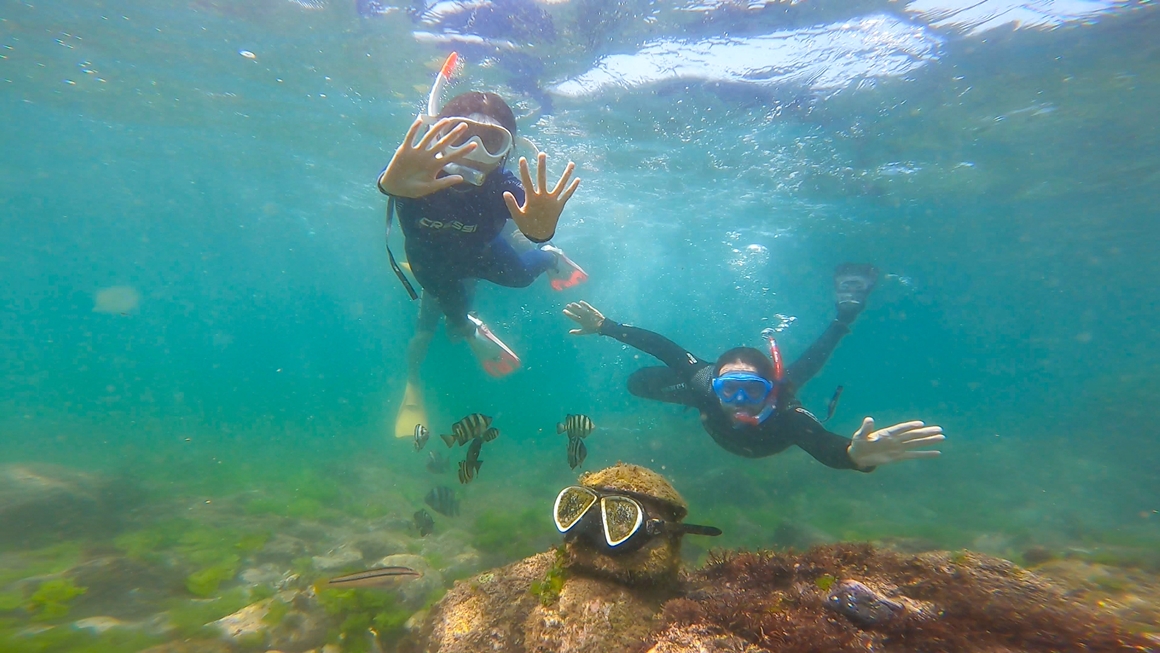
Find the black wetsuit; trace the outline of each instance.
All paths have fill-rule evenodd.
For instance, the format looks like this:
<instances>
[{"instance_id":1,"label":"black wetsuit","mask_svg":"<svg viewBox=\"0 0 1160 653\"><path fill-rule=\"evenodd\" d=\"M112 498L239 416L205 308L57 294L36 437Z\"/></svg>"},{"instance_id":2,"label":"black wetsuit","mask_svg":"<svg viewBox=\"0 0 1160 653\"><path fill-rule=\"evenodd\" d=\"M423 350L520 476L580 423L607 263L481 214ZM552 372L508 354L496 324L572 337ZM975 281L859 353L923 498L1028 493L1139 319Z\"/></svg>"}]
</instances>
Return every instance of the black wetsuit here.
<instances>
[{"instance_id":1,"label":"black wetsuit","mask_svg":"<svg viewBox=\"0 0 1160 653\"><path fill-rule=\"evenodd\" d=\"M466 316L473 300L473 279L484 279L506 287L526 287L556 263L553 254L537 249L518 254L502 233L509 216L503 197L505 191L512 193L518 203L523 203L525 196L522 186L513 174L505 170L489 174L480 188L463 184L420 198L396 198L399 221L406 237L405 249L412 272L424 290L437 300L448 322L448 328L464 334L471 332ZM433 331L440 316L425 299L419 321L419 330Z\"/></svg>"},{"instance_id":2,"label":"black wetsuit","mask_svg":"<svg viewBox=\"0 0 1160 653\"><path fill-rule=\"evenodd\" d=\"M638 397L693 407L699 411L704 428L721 447L737 455L753 458L771 456L795 444L828 467L843 469L858 469L846 453L851 439L828 431L796 400L795 392L819 371L850 327L836 319L822 335L787 371L778 396L778 406L774 413L760 425L735 427L733 421L721 407L711 385L714 364L701 359L659 334L605 319L599 332L649 354L664 362L665 366L646 367L634 372L628 380L628 390Z\"/></svg>"}]
</instances>

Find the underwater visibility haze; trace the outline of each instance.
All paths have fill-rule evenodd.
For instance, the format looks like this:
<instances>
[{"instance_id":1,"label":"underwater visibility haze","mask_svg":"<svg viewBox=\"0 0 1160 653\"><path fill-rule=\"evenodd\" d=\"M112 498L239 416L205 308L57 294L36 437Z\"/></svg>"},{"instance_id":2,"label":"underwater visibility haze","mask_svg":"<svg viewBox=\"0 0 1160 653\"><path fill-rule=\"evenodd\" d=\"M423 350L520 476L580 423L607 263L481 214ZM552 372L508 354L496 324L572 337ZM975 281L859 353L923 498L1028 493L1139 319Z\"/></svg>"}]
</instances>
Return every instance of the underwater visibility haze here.
<instances>
[{"instance_id":1,"label":"underwater visibility haze","mask_svg":"<svg viewBox=\"0 0 1160 653\"><path fill-rule=\"evenodd\" d=\"M264 599L268 626L299 610L296 625L262 641L273 650L390 650L413 614L435 602L453 582L559 544L551 501L582 472L626 461L661 473L689 503L689 521L721 528L721 537L685 539L685 562L698 566L713 548L782 549L865 541L907 552L968 549L1029 565L1074 562L1092 591L1138 593L1125 618L1141 631L1160 630L1160 442L1153 402L1160 396L1160 208L1160 11L1148 0L795 0L438 0L218 0L54 2L3 0L0 16L0 651L175 651L257 646L242 635L227 643L210 623ZM386 200L375 185L452 50L461 60L448 92L496 91L513 106L519 132L548 154L550 182L573 160L582 183L564 210L553 242L588 273L587 283L557 292L541 279L524 289L479 282L473 310L520 355L522 369L495 380L440 326L421 372L430 439L394 437L418 309L390 271L384 246ZM630 373L657 361L608 337L570 335L564 305L585 299L613 320L659 332L708 361L734 346L762 347L767 328L792 362L834 319L834 268L845 262L874 264L879 280L853 330L798 398L819 419L842 387L828 430L850 437L868 415L882 426L918 419L944 428L941 457L884 466L869 474L828 468L797 448L752 460L720 449L694 412L628 394ZM374 566L419 566L423 576L377 589L326 588L316 582ZM446 444L453 423L478 412L496 428ZM275 596L314 587L315 613ZM568 416L588 417L595 428L573 436ZM402 261L404 236L396 223L389 242ZM163 648L182 639L205 643L202 649Z\"/></svg>"}]
</instances>

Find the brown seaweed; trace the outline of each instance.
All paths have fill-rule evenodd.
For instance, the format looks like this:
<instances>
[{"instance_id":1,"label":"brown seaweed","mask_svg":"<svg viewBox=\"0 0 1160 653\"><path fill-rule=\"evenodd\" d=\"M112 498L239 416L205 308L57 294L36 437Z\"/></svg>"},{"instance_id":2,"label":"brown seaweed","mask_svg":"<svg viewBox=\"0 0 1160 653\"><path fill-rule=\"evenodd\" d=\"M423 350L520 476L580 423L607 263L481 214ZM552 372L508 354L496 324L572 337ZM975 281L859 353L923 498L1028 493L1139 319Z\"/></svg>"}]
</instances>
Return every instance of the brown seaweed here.
<instances>
[{"instance_id":1,"label":"brown seaweed","mask_svg":"<svg viewBox=\"0 0 1160 653\"><path fill-rule=\"evenodd\" d=\"M752 646L784 653L823 651L828 653L877 651L961 653L1012 650L1031 652L1066 651L1157 651L1156 644L1108 615L1070 599L1064 591L1036 575L1006 561L971 553L930 553L913 556L872 549L869 545L842 544L818 547L801 554L767 552L714 552L703 569L685 576L683 596L665 603L662 618L667 627L654 636L653 644L684 628L742 640ZM854 579L883 600L904 608L866 629L824 606L837 579Z\"/></svg>"}]
</instances>

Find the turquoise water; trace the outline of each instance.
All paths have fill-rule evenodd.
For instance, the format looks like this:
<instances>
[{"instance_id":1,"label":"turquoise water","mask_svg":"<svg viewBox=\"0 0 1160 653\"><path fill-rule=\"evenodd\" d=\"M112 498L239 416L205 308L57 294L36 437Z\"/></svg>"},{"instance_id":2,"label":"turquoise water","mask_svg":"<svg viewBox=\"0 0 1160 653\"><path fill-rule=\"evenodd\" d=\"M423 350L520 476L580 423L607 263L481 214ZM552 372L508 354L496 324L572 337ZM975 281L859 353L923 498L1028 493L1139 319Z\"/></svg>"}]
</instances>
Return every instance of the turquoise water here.
<instances>
[{"instance_id":1,"label":"turquoise water","mask_svg":"<svg viewBox=\"0 0 1160 653\"><path fill-rule=\"evenodd\" d=\"M481 284L476 309L524 359L523 371L497 382L478 369L466 347L437 336L423 372L433 433L472 411L494 415L503 435L485 448L480 476L467 487L423 470L424 456L390 434L405 382L404 352L417 312L385 264L383 198L373 187L450 47L423 41L404 9L364 18L345 2L314 9L284 2L4 3L0 9L3 153L0 162L0 465L125 479L137 489L104 528L31 531L29 539L4 538L2 582L17 582L37 551L65 551L40 574L127 547L125 538L178 515L186 528L236 529L257 514L265 537L315 523L312 555L326 553L350 528L400 530L435 483L455 486L465 509L458 519L436 516L437 532L461 530L483 554L480 570L557 542L547 512L556 491L575 479L553 425L569 413L587 413L597 424L585 470L624 460L662 471L691 503L691 519L726 531L712 546L757 548L843 539L907 542L916 547L973 548L1018 560L1030 546L1139 556L1160 544L1160 448L1151 407L1160 391L1156 243L1160 241L1159 15L1150 3L1091 3L1092 13L1055 21L975 27L938 23L890 3L806 3L735 11L586 3L545 5L558 36L532 36L522 52L543 63L531 92L500 55L469 54L456 90L497 88L516 106L521 131L549 153L554 173L573 159L584 182L564 213L556 242L591 274L588 285L556 294L543 281L521 291ZM606 338L571 338L562 305L584 298L615 319L661 332L707 359L736 344L756 345L778 314L797 318L778 338L791 361L832 320L831 270L846 260L873 262L885 275L853 332L801 398L820 413L837 384L846 388L830 429L850 435L867 414L883 425L916 418L945 427L941 459L904 463L864 475L827 469L798 450L756 461L730 456L704 434L694 413L628 397L624 379L649 360ZM774 34L881 14L904 22L918 41L896 74L855 72L848 78L706 75L637 81L583 93L569 91L619 57L647 51L658 42ZM0 586L0 635L28 644L35 615L25 604L31 585ZM686 552L694 562L709 544L689 539ZM92 602L69 617L109 614ZM122 305L96 295L121 286Z\"/></svg>"}]
</instances>

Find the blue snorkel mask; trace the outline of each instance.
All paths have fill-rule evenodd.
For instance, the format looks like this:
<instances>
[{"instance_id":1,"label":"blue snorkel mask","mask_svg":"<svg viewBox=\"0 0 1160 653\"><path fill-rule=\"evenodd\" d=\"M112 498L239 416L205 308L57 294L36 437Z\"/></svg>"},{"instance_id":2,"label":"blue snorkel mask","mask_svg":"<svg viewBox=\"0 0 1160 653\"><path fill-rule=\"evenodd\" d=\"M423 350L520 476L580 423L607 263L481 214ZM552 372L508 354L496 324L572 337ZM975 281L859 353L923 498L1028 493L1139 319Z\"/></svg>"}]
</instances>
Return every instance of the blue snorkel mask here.
<instances>
[{"instance_id":1,"label":"blue snorkel mask","mask_svg":"<svg viewBox=\"0 0 1160 653\"><path fill-rule=\"evenodd\" d=\"M714 392L722 403L734 406L763 406L760 412L755 415L736 413L732 417L741 425L759 426L773 414L777 406L777 400L783 376L783 367L779 348L771 334L762 333L768 342L774 370L774 380L772 381L752 372L738 371L727 372L713 378L711 384Z\"/></svg>"},{"instance_id":2,"label":"blue snorkel mask","mask_svg":"<svg viewBox=\"0 0 1160 653\"><path fill-rule=\"evenodd\" d=\"M712 387L714 392L723 403L734 405L742 405L748 406L763 404L774 386L772 382L758 375L748 372L729 372L712 379Z\"/></svg>"}]
</instances>

